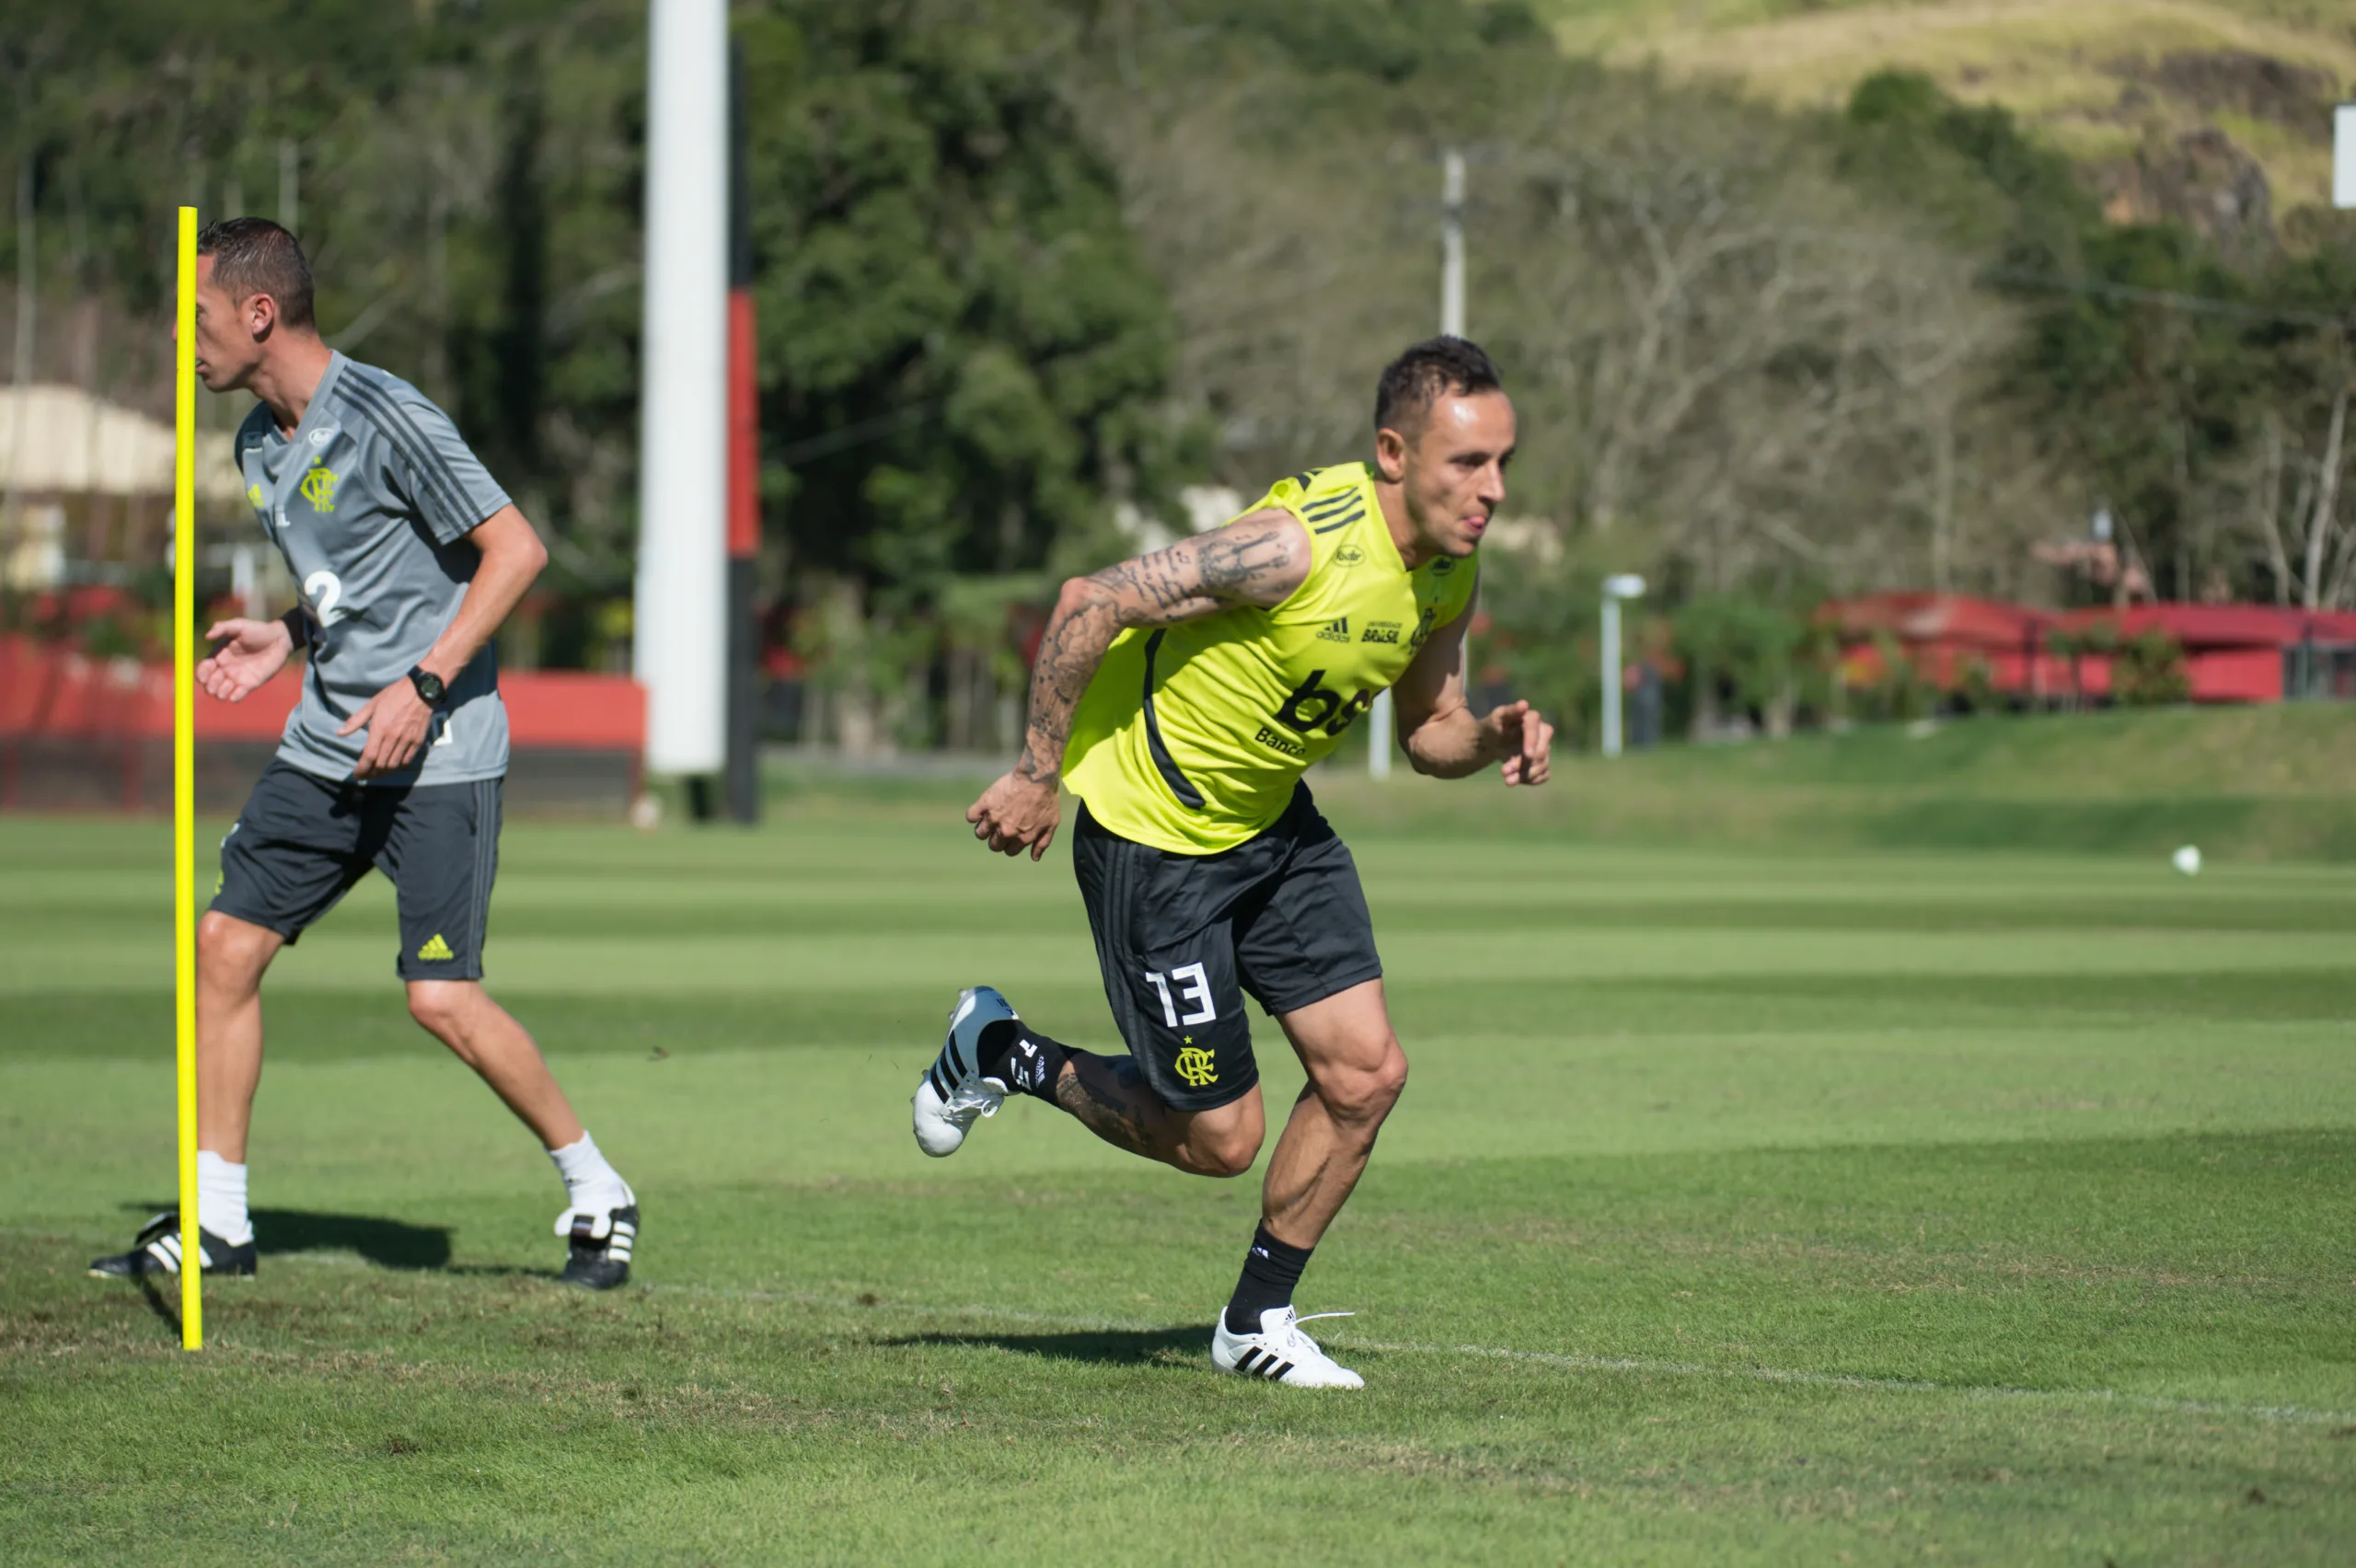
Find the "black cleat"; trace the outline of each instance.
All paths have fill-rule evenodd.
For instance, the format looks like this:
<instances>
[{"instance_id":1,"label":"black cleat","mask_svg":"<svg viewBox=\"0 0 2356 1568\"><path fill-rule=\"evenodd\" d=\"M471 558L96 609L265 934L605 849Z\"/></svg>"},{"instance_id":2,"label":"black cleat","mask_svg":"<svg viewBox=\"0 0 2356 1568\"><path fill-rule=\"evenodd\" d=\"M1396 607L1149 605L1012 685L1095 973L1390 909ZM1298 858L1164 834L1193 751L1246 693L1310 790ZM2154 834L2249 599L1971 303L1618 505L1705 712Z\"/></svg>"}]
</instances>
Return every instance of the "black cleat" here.
<instances>
[{"instance_id":1,"label":"black cleat","mask_svg":"<svg viewBox=\"0 0 2356 1568\"><path fill-rule=\"evenodd\" d=\"M98 1277L133 1278L148 1275L169 1275L178 1274L181 1256L180 1227L177 1209L158 1214L139 1233L130 1252L94 1259L87 1272ZM257 1272L257 1247L252 1240L234 1247L200 1225L198 1236L202 1272L205 1276L253 1276Z\"/></svg>"},{"instance_id":2,"label":"black cleat","mask_svg":"<svg viewBox=\"0 0 2356 1568\"><path fill-rule=\"evenodd\" d=\"M571 1255L560 1277L562 1283L595 1291L611 1290L626 1284L640 1216L636 1204L609 1211L601 1228L597 1216L586 1213L572 1213L569 1236Z\"/></svg>"}]
</instances>

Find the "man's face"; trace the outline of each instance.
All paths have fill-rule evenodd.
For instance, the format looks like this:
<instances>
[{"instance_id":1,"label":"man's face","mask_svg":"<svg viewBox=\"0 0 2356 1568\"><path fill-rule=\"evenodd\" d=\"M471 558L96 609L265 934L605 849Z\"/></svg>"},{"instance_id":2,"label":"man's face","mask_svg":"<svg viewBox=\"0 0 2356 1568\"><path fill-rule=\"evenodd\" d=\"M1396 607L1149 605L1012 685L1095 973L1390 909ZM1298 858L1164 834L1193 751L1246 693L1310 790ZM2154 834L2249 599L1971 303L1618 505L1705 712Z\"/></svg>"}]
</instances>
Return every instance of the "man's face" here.
<instances>
[{"instance_id":1,"label":"man's face","mask_svg":"<svg viewBox=\"0 0 2356 1568\"><path fill-rule=\"evenodd\" d=\"M243 387L262 359L264 343L275 318L275 304L266 295L257 295L235 302L214 279L214 258L199 256L196 297L196 368L199 378L209 391L222 392Z\"/></svg>"},{"instance_id":2,"label":"man's face","mask_svg":"<svg viewBox=\"0 0 2356 1568\"><path fill-rule=\"evenodd\" d=\"M1426 545L1439 553L1461 559L1473 553L1506 493L1505 475L1516 444L1516 422L1511 401L1501 390L1465 396L1445 396L1436 400L1413 441L1391 430L1380 432L1377 448L1387 478L1395 466L1411 523Z\"/></svg>"}]
</instances>

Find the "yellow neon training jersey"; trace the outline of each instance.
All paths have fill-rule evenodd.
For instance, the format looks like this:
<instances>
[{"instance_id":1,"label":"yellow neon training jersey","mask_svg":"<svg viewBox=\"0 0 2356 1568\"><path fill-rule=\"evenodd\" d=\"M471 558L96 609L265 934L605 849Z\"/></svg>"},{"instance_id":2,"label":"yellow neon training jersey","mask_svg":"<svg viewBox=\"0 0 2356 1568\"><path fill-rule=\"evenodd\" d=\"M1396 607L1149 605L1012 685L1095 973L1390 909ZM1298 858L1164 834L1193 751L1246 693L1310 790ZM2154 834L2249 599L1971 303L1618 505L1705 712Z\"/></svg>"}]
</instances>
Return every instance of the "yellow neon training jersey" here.
<instances>
[{"instance_id":1,"label":"yellow neon training jersey","mask_svg":"<svg viewBox=\"0 0 2356 1568\"><path fill-rule=\"evenodd\" d=\"M1306 767L1330 754L1380 691L1393 685L1431 634L1459 617L1470 601L1477 573L1472 561L1441 557L1408 572L1384 523L1369 465L1352 464L1319 469L1280 481L1249 510L1286 509L1302 520L1313 549L1305 582L1275 609L1242 605L1177 626L1126 629L1113 643L1076 711L1064 761L1066 781L1099 823L1122 836L1177 854L1210 854L1242 844L1276 820Z\"/></svg>"}]
</instances>

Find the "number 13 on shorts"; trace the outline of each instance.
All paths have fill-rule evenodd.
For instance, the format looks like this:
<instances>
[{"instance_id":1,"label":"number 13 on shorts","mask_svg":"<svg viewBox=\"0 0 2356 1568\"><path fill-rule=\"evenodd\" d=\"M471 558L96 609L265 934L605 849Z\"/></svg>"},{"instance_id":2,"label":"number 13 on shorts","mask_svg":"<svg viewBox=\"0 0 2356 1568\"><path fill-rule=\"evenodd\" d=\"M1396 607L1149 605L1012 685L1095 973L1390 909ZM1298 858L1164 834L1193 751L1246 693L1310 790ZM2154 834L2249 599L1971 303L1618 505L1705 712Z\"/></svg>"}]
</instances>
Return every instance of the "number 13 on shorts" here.
<instances>
[{"instance_id":1,"label":"number 13 on shorts","mask_svg":"<svg viewBox=\"0 0 2356 1568\"><path fill-rule=\"evenodd\" d=\"M1175 967L1167 973L1147 972L1146 977L1159 994L1167 1025L1172 1028L1196 1026L1216 1020L1218 1015L1205 965L1198 963ZM1193 1009L1182 1016L1178 1009L1181 1003Z\"/></svg>"}]
</instances>

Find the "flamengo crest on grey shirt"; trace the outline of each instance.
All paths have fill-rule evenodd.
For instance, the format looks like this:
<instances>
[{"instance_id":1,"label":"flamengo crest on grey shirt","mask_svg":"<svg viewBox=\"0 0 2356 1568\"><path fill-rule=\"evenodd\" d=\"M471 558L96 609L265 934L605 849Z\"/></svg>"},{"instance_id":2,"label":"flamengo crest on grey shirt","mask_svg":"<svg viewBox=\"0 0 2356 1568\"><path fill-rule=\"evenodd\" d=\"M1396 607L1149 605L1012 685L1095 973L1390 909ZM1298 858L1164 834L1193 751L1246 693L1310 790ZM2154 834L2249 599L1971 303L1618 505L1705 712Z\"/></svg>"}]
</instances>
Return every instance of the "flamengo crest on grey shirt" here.
<instances>
[{"instance_id":1,"label":"flamengo crest on grey shirt","mask_svg":"<svg viewBox=\"0 0 2356 1568\"><path fill-rule=\"evenodd\" d=\"M323 778L351 779L366 732L336 733L352 712L418 663L454 618L480 558L466 535L510 502L440 409L398 377L336 353L291 439L282 434L268 406L258 404L237 431L235 452L258 518L300 584L310 660L300 701L287 721L278 755L295 767ZM495 651L488 642L453 682L417 763L369 782L391 785L455 783L502 777L510 755L507 719L498 690Z\"/></svg>"}]
</instances>

